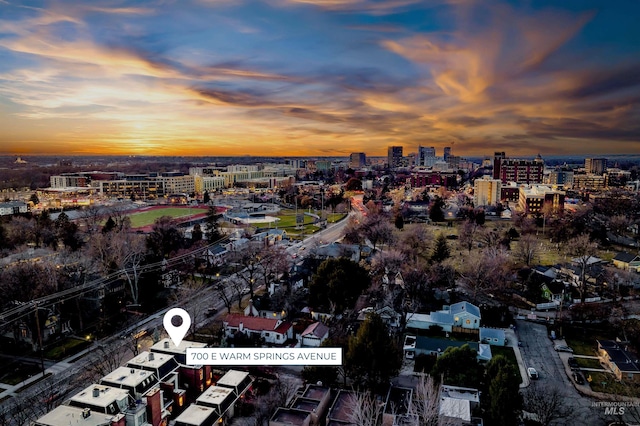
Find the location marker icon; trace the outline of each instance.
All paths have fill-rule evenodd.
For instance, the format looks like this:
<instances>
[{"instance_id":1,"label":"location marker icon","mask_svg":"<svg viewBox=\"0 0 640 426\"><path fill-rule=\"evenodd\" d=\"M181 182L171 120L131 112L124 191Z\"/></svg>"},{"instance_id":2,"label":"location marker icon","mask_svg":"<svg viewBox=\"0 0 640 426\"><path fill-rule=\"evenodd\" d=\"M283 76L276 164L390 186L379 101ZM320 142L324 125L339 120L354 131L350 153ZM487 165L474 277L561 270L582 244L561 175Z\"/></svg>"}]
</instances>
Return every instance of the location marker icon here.
<instances>
[{"instance_id":1,"label":"location marker icon","mask_svg":"<svg viewBox=\"0 0 640 426\"><path fill-rule=\"evenodd\" d=\"M191 325L191 319L189 314L184 309L178 308L173 308L166 312L163 319L163 324L169 336L175 345L179 346ZM181 318L182 322L179 326L174 325L172 320L176 317Z\"/></svg>"}]
</instances>

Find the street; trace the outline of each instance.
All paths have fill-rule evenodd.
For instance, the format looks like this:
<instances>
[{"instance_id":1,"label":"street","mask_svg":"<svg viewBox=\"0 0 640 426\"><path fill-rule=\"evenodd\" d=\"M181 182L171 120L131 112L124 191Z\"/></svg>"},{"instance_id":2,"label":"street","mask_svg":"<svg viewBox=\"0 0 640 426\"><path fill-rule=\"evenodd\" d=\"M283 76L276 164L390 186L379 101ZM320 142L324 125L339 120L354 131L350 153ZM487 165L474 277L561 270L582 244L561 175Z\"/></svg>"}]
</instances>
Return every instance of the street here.
<instances>
[{"instance_id":1,"label":"street","mask_svg":"<svg viewBox=\"0 0 640 426\"><path fill-rule=\"evenodd\" d=\"M545 389L557 388L563 398L564 406L570 410L571 414L569 418L558 420L551 424L558 425L592 425L596 426L605 425L614 420L613 418L606 419L602 408L594 407L594 399L580 395L574 387L572 382L567 375L563 364L558 355L554 350L552 342L547 335L547 331L544 325L517 319L516 323L518 338L522 343L521 352L525 368L532 367L536 369L540 377L535 384ZM526 389L523 393L526 399Z\"/></svg>"}]
</instances>

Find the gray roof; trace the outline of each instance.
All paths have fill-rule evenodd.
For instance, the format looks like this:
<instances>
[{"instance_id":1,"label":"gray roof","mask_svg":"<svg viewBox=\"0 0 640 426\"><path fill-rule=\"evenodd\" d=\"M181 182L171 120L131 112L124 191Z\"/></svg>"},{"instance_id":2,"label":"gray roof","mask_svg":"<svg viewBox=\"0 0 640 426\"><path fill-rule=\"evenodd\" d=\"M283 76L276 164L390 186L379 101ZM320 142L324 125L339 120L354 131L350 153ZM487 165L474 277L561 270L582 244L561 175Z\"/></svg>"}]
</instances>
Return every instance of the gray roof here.
<instances>
[{"instance_id":1,"label":"gray roof","mask_svg":"<svg viewBox=\"0 0 640 426\"><path fill-rule=\"evenodd\" d=\"M479 349L479 343L446 339L444 338L434 338L422 336L417 336L416 341L416 351L439 351L443 352L449 347L461 347L465 345L469 345L473 350L478 351Z\"/></svg>"},{"instance_id":2,"label":"gray roof","mask_svg":"<svg viewBox=\"0 0 640 426\"><path fill-rule=\"evenodd\" d=\"M505 331L501 329L489 328L480 327L479 331L480 333L480 340L497 338L499 340L503 340L506 338L505 333Z\"/></svg>"},{"instance_id":3,"label":"gray roof","mask_svg":"<svg viewBox=\"0 0 640 426\"><path fill-rule=\"evenodd\" d=\"M450 312L454 315L463 312L467 312L481 319L480 311L478 307L468 302L459 302L450 306Z\"/></svg>"},{"instance_id":4,"label":"gray roof","mask_svg":"<svg viewBox=\"0 0 640 426\"><path fill-rule=\"evenodd\" d=\"M635 260L639 257L638 255L625 252L620 252L616 254L616 256L612 259L626 263L629 263Z\"/></svg>"}]
</instances>

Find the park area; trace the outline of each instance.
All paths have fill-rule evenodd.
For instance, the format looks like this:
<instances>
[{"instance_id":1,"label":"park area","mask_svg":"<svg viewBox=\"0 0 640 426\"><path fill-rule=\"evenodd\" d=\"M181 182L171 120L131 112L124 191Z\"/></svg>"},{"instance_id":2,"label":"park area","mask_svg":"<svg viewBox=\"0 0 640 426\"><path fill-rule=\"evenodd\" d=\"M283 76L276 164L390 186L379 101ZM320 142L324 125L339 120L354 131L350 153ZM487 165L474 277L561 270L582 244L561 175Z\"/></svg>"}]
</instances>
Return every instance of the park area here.
<instances>
[{"instance_id":1,"label":"park area","mask_svg":"<svg viewBox=\"0 0 640 426\"><path fill-rule=\"evenodd\" d=\"M176 219L182 219L191 218L202 215L205 215L207 211L206 207L174 206L168 207L162 206L158 206L135 211L127 215L131 221L131 226L133 229L146 227L152 225L159 217L167 216Z\"/></svg>"}]
</instances>

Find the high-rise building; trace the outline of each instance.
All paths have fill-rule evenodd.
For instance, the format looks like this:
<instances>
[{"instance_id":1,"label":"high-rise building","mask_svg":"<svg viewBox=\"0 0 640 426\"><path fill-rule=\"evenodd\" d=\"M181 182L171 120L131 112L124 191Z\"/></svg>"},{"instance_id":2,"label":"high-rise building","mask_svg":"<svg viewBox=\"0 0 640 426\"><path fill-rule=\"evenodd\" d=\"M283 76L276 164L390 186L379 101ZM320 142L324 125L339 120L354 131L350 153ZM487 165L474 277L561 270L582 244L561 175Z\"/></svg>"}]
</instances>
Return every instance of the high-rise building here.
<instances>
[{"instance_id":1,"label":"high-rise building","mask_svg":"<svg viewBox=\"0 0 640 426\"><path fill-rule=\"evenodd\" d=\"M435 152L435 147L428 147L418 146L418 166L422 166L431 167L435 162L437 160Z\"/></svg>"},{"instance_id":2,"label":"high-rise building","mask_svg":"<svg viewBox=\"0 0 640 426\"><path fill-rule=\"evenodd\" d=\"M520 159L516 159L506 158L504 152L496 152L494 156L494 166L493 175L494 179L500 179L502 183L513 182L521 184L541 184L543 181L544 162L539 154L534 160Z\"/></svg>"},{"instance_id":3,"label":"high-rise building","mask_svg":"<svg viewBox=\"0 0 640 426\"><path fill-rule=\"evenodd\" d=\"M493 178L496 179L500 179L500 175L501 163L506 157L505 152L495 152L494 154L493 169Z\"/></svg>"},{"instance_id":4,"label":"high-rise building","mask_svg":"<svg viewBox=\"0 0 640 426\"><path fill-rule=\"evenodd\" d=\"M499 179L492 179L487 176L474 180L474 206L496 205L499 201L500 202L502 183Z\"/></svg>"},{"instance_id":5,"label":"high-rise building","mask_svg":"<svg viewBox=\"0 0 640 426\"><path fill-rule=\"evenodd\" d=\"M573 171L561 170L554 170L549 173L545 178L545 183L552 185L555 185L567 187L571 187L573 183L573 179L574 175Z\"/></svg>"},{"instance_id":6,"label":"high-rise building","mask_svg":"<svg viewBox=\"0 0 640 426\"><path fill-rule=\"evenodd\" d=\"M350 167L353 168L360 168L365 166L366 164L366 157L365 153L359 152L361 153L351 153L350 156Z\"/></svg>"},{"instance_id":7,"label":"high-rise building","mask_svg":"<svg viewBox=\"0 0 640 426\"><path fill-rule=\"evenodd\" d=\"M451 155L451 147L444 147L444 151L443 158L445 162L446 162Z\"/></svg>"},{"instance_id":8,"label":"high-rise building","mask_svg":"<svg viewBox=\"0 0 640 426\"><path fill-rule=\"evenodd\" d=\"M403 152L403 146L388 146L388 166L391 168L396 168L402 166Z\"/></svg>"},{"instance_id":9,"label":"high-rise building","mask_svg":"<svg viewBox=\"0 0 640 426\"><path fill-rule=\"evenodd\" d=\"M602 175L607 171L607 158L585 158L585 169L587 174L591 174Z\"/></svg>"}]
</instances>

